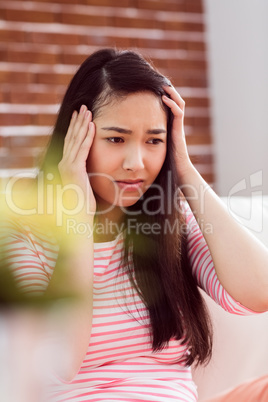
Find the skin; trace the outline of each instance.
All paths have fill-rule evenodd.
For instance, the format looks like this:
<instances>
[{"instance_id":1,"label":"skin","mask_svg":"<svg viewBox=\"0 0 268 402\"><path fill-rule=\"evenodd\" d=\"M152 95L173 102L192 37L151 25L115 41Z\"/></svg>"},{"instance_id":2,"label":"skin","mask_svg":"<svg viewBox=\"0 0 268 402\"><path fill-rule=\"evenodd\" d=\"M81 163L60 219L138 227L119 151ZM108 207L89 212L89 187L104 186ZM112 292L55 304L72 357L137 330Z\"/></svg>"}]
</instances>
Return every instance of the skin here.
<instances>
[{"instance_id":1,"label":"skin","mask_svg":"<svg viewBox=\"0 0 268 402\"><path fill-rule=\"evenodd\" d=\"M90 150L87 162L87 169L90 174L90 183L97 201L98 211L103 217L107 215L119 216L123 214L121 207L127 207L136 203L139 199L155 180L161 169L165 159L167 134L166 130L167 118L160 99L150 92L135 93L102 107L94 121L96 129L94 140ZM132 181L141 180L137 184L137 189L135 186L125 185L126 181Z\"/></svg>"},{"instance_id":2,"label":"skin","mask_svg":"<svg viewBox=\"0 0 268 402\"><path fill-rule=\"evenodd\" d=\"M85 201L83 208L73 216L68 215L69 219L74 219L78 222L87 222L93 231L97 204L100 209L112 204L113 208L111 219L119 221L122 216L120 205L131 205L139 199L140 194L136 191L127 192L127 197L122 193L122 200L116 200L113 193L113 186L109 179L102 183L102 178L89 181L88 170L105 173L117 179L123 180L140 177L144 180L140 190L144 192L154 180L162 167L166 153L166 116L160 104L160 100L150 94L144 93L131 96L120 102L103 109L93 124L91 113L83 104L79 112L74 111L65 139L62 159L58 166L63 185L75 184L82 191ZM55 340L60 345L66 345L64 361L57 361L54 370L64 381L71 381L77 373L86 354L91 335L92 320L94 252L93 236L70 234L64 237L64 243L59 245L60 250L58 262L63 254L64 260L64 276L57 264L47 290L48 294L58 294L64 289L68 289L71 294L79 294L78 300L72 306L68 304L66 316L59 320L59 326ZM101 129L114 124L119 127L131 130L131 134L120 134L125 140L116 144L108 138L119 137L118 133ZM103 239L94 237L94 241L106 241L111 239L108 233ZM148 130L157 129L164 132L156 134L147 134ZM106 192L100 188L103 183ZM153 157L155 164L150 163ZM107 213L99 216L108 216Z\"/></svg>"},{"instance_id":3,"label":"skin","mask_svg":"<svg viewBox=\"0 0 268 402\"><path fill-rule=\"evenodd\" d=\"M159 164L155 154L159 152L158 145L153 145L153 152L145 139L147 129L166 127L166 121L159 102L151 98L150 107L147 113L151 113L152 119L144 119L143 108L138 109L141 101L144 108L148 107L148 103L142 102L148 94L142 93L136 98L139 102L133 102L134 97L128 97L126 101L113 106L114 115L104 109L93 124L91 112L83 105L79 113L74 112L65 140L63 155L59 168L63 184L74 183L80 187L85 198L84 208L74 218L81 222L86 222L93 227L97 203L103 208L107 204L120 208L119 200L105 193L99 188L100 182L89 181L87 169L107 169L107 165L96 165L113 156L106 149L122 147L103 140L103 124L115 124L113 119L116 115L116 125L120 122L123 126L131 123L130 128L133 132L122 145L123 150L118 162L111 160L108 173L117 180L141 177L146 181L143 190L154 180L163 163L165 151L161 152L161 160ZM213 234L203 232L211 253L218 278L224 287L233 298L254 311L268 311L268 250L253 236L233 219L219 198L202 178L191 163L187 150L183 125L185 104L174 87L164 87L165 91L170 95L171 99L163 96L162 100L171 110L174 116L172 131L172 137L175 147L176 166L184 194L202 230L208 224L213 226ZM63 379L70 381L79 369L87 350L91 334L92 312L93 268L94 264L93 238L73 234L68 244L64 278L59 277L59 281L63 289L67 289L71 292L79 292L80 297L79 302L72 310L68 309L68 315L59 334L67 341L70 358L68 365L65 360L62 369L57 370ZM133 192L131 202L123 197L121 203L136 202L139 195ZM155 168L148 167L149 154L153 158ZM57 266L51 282L57 280ZM116 134L111 134L108 130L108 137L122 137ZM105 158L96 157L102 155L105 148ZM148 127L148 121L156 125ZM123 108L129 106L128 113ZM95 124L97 135L95 143ZM110 186L109 182L104 186ZM119 220L120 216L114 217ZM135 108L136 113L132 113Z\"/></svg>"},{"instance_id":4,"label":"skin","mask_svg":"<svg viewBox=\"0 0 268 402\"><path fill-rule=\"evenodd\" d=\"M213 227L213 231L207 232L203 229L203 234L210 250L217 275L222 285L233 298L249 309L258 312L268 311L268 249L254 236L245 228L232 218L227 208L213 190L203 179L192 164L188 155L183 124L184 117L185 103L174 87L164 87L165 91L170 95L171 99L164 96L163 100L172 110L174 117L174 122L172 130L172 135L176 150L175 154L177 170L184 194L200 226L201 230L209 225Z\"/></svg>"}]
</instances>

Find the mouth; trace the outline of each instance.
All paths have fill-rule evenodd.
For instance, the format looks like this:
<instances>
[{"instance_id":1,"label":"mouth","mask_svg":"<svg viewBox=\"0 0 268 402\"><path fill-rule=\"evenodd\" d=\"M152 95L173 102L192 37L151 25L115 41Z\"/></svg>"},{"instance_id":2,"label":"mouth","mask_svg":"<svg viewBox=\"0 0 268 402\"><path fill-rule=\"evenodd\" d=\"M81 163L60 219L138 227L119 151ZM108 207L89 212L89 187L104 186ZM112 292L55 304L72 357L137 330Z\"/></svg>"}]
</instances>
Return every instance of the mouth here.
<instances>
[{"instance_id":1,"label":"mouth","mask_svg":"<svg viewBox=\"0 0 268 402\"><path fill-rule=\"evenodd\" d=\"M135 191L139 190L142 186L144 182L144 180L140 179L136 179L134 180L118 180L114 182L118 185L118 187L121 189L129 191Z\"/></svg>"},{"instance_id":2,"label":"mouth","mask_svg":"<svg viewBox=\"0 0 268 402\"><path fill-rule=\"evenodd\" d=\"M119 180L115 182L130 184L134 184L139 183L145 181L141 179L132 179L134 180L128 179L130 180Z\"/></svg>"}]
</instances>

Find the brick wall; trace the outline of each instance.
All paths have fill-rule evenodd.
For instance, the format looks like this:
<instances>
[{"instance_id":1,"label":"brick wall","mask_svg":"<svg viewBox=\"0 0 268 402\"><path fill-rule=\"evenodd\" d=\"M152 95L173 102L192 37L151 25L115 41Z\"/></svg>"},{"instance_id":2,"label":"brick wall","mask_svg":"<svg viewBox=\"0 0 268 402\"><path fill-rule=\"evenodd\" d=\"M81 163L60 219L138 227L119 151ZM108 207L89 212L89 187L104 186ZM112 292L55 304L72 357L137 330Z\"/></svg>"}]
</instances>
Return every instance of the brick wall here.
<instances>
[{"instance_id":1,"label":"brick wall","mask_svg":"<svg viewBox=\"0 0 268 402\"><path fill-rule=\"evenodd\" d=\"M207 83L207 70L202 0L31 0L0 0L0 176L7 176L22 169L26 171L35 168L38 164L44 148L48 141L62 97L71 78L78 66L91 52L103 47L134 48L152 59L156 67L170 78L186 101L187 110L185 119L187 139L190 156L204 178L211 183L213 182L212 148L210 132L209 99Z\"/></svg>"}]
</instances>

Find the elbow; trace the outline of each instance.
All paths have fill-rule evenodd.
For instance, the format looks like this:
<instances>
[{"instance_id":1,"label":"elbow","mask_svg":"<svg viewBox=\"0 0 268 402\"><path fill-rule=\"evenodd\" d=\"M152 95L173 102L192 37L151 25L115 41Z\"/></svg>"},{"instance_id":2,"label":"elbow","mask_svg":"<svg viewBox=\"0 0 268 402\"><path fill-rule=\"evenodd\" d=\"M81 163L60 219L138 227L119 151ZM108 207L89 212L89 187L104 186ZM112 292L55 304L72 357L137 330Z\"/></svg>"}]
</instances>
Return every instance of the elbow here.
<instances>
[{"instance_id":1,"label":"elbow","mask_svg":"<svg viewBox=\"0 0 268 402\"><path fill-rule=\"evenodd\" d=\"M249 291L245 293L246 297L238 299L239 298L235 299L240 302L243 306L247 308L253 312L260 313L264 313L268 311L268 286L259 286L257 290L250 294L250 292Z\"/></svg>"},{"instance_id":2,"label":"elbow","mask_svg":"<svg viewBox=\"0 0 268 402\"><path fill-rule=\"evenodd\" d=\"M258 296L258 300L254 303L251 309L256 312L259 313L264 313L268 311L268 287L264 290L263 295L259 294Z\"/></svg>"},{"instance_id":3,"label":"elbow","mask_svg":"<svg viewBox=\"0 0 268 402\"><path fill-rule=\"evenodd\" d=\"M63 382L67 384L67 383L71 383L74 379L76 375L79 372L77 371L73 372L75 371L68 373L64 373L61 377L61 379Z\"/></svg>"},{"instance_id":4,"label":"elbow","mask_svg":"<svg viewBox=\"0 0 268 402\"><path fill-rule=\"evenodd\" d=\"M255 288L250 297L251 301L252 307L248 307L255 311L259 313L263 313L268 311L268 275L265 276L260 279L256 280L256 283ZM249 296L249 291L248 294Z\"/></svg>"},{"instance_id":5,"label":"elbow","mask_svg":"<svg viewBox=\"0 0 268 402\"><path fill-rule=\"evenodd\" d=\"M64 356L58 353L57 356L55 356L53 364L53 370L55 374L59 381L60 381L67 384L72 382L80 370L83 361L84 355L82 356L77 356L71 355L70 350L68 354L65 350Z\"/></svg>"},{"instance_id":6,"label":"elbow","mask_svg":"<svg viewBox=\"0 0 268 402\"><path fill-rule=\"evenodd\" d=\"M71 383L74 379L79 371L80 367L79 368L73 367L68 368L65 366L64 368L60 369L57 370L57 376L60 381L67 384L67 383Z\"/></svg>"},{"instance_id":7,"label":"elbow","mask_svg":"<svg viewBox=\"0 0 268 402\"><path fill-rule=\"evenodd\" d=\"M267 312L268 310L268 280L267 278L267 282L264 286L263 293L262 292L263 296L261 302L261 312Z\"/></svg>"},{"instance_id":8,"label":"elbow","mask_svg":"<svg viewBox=\"0 0 268 402\"><path fill-rule=\"evenodd\" d=\"M268 295L266 295L266 297L263 302L259 312L264 312L262 313L267 312L268 312Z\"/></svg>"},{"instance_id":9,"label":"elbow","mask_svg":"<svg viewBox=\"0 0 268 402\"><path fill-rule=\"evenodd\" d=\"M255 306L252 308L251 309L253 312L258 313L264 313L268 312L268 306L263 304L258 305L256 308Z\"/></svg>"}]
</instances>

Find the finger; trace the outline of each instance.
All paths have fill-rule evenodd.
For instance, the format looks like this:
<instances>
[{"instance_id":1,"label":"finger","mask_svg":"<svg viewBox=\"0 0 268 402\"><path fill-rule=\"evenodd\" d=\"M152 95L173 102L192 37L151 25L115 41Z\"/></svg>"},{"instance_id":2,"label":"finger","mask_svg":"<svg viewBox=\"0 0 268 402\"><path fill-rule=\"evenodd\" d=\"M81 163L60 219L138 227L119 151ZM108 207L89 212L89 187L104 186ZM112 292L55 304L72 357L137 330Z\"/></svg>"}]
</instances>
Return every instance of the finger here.
<instances>
[{"instance_id":1,"label":"finger","mask_svg":"<svg viewBox=\"0 0 268 402\"><path fill-rule=\"evenodd\" d=\"M81 119L84 114L85 113L87 109L85 105L81 105L79 112L79 114L76 110L73 112L69 127L65 138L68 140L72 134L74 129L75 129L75 125L80 121L81 123Z\"/></svg>"},{"instance_id":2,"label":"finger","mask_svg":"<svg viewBox=\"0 0 268 402\"><path fill-rule=\"evenodd\" d=\"M95 132L95 127L94 123L89 121L86 136L82 142L75 157L73 155L69 154L62 159L59 164L59 168L62 180L69 183L70 179L77 176L80 180L84 172L86 172L86 163L91 146L94 138Z\"/></svg>"},{"instance_id":3,"label":"finger","mask_svg":"<svg viewBox=\"0 0 268 402\"><path fill-rule=\"evenodd\" d=\"M90 111L85 111L87 112L80 113L73 127L73 129L70 134L69 137L66 142L64 157L69 159L72 163L75 158L84 139L86 137L89 123L92 119L92 115Z\"/></svg>"},{"instance_id":4,"label":"finger","mask_svg":"<svg viewBox=\"0 0 268 402\"><path fill-rule=\"evenodd\" d=\"M73 149L72 148L76 138L79 134L79 131L83 123L85 115L87 109L85 105L82 105L78 114L75 110L72 116L64 142L64 150L67 154L69 149Z\"/></svg>"},{"instance_id":5,"label":"finger","mask_svg":"<svg viewBox=\"0 0 268 402\"><path fill-rule=\"evenodd\" d=\"M185 106L185 101L183 99L173 86L164 86L163 88L168 95L170 95L171 99L173 99L184 112Z\"/></svg>"},{"instance_id":6,"label":"finger","mask_svg":"<svg viewBox=\"0 0 268 402\"><path fill-rule=\"evenodd\" d=\"M72 115L68 129L68 130L65 137L64 142L63 153L65 153L67 146L70 140L70 138L74 129L74 127L78 114L76 110L75 110Z\"/></svg>"},{"instance_id":7,"label":"finger","mask_svg":"<svg viewBox=\"0 0 268 402\"><path fill-rule=\"evenodd\" d=\"M89 126L90 121L91 123L92 115L90 111L86 111L85 116L84 114L83 120L81 126L78 122L78 131L74 133L70 141L68 149L68 155L67 155L70 161L70 162L74 162L80 152L80 149L84 141L88 134Z\"/></svg>"},{"instance_id":8,"label":"finger","mask_svg":"<svg viewBox=\"0 0 268 402\"><path fill-rule=\"evenodd\" d=\"M93 122L89 122L88 131L87 129L87 134L80 147L79 152L76 159L78 163L83 162L81 163L86 163L87 158L94 139L95 133L95 126Z\"/></svg>"},{"instance_id":9,"label":"finger","mask_svg":"<svg viewBox=\"0 0 268 402\"><path fill-rule=\"evenodd\" d=\"M163 102L170 108L175 118L177 117L178 118L183 119L184 115L183 109L172 99L168 98L167 96L163 95L162 98Z\"/></svg>"},{"instance_id":10,"label":"finger","mask_svg":"<svg viewBox=\"0 0 268 402\"><path fill-rule=\"evenodd\" d=\"M183 120L184 122L184 114L181 108L173 100L165 96L162 97L167 106L169 106L174 116L174 118L172 126L173 140L174 140L176 144L182 140L185 141L185 136L184 125Z\"/></svg>"},{"instance_id":11,"label":"finger","mask_svg":"<svg viewBox=\"0 0 268 402\"><path fill-rule=\"evenodd\" d=\"M84 105L83 104L80 108L79 113L75 112L77 113L74 112L74 118L72 118L66 135L65 140L68 146L73 140L75 136L76 137L83 122L85 114L87 110L86 106Z\"/></svg>"}]
</instances>

